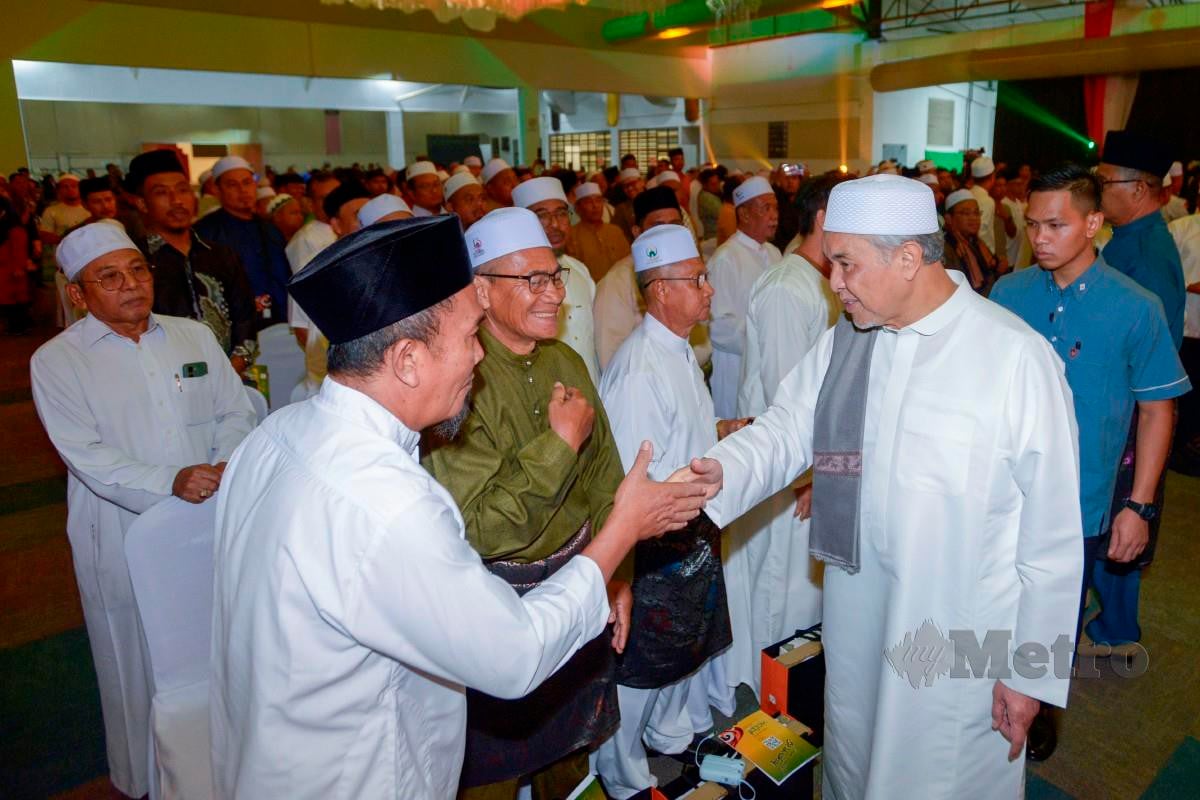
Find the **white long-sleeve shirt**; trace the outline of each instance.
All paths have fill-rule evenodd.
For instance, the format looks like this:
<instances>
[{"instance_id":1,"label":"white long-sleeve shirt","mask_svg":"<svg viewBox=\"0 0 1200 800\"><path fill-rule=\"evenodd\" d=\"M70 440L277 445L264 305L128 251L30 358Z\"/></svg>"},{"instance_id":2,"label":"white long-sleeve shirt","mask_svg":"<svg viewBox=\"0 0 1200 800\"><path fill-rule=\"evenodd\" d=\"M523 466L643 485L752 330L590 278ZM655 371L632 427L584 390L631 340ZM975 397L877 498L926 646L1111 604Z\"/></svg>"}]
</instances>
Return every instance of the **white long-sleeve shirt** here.
<instances>
[{"instance_id":1,"label":"white long-sleeve shirt","mask_svg":"<svg viewBox=\"0 0 1200 800\"><path fill-rule=\"evenodd\" d=\"M713 349L712 391L716 414L722 418L734 418L746 331L745 321L751 287L763 273L782 258L778 249L768 241L760 244L739 230L717 249L707 264L709 280L714 289L710 333Z\"/></svg>"},{"instance_id":2,"label":"white long-sleeve shirt","mask_svg":"<svg viewBox=\"0 0 1200 800\"><path fill-rule=\"evenodd\" d=\"M542 682L606 625L608 607L602 573L594 562L580 555L522 598L487 570L465 539L462 518L452 498L417 461L418 435L369 397L327 378L317 396L274 413L231 459L217 512L211 705L214 787L221 798L454 798L462 765L466 719L465 685L505 699L522 696Z\"/></svg>"},{"instance_id":3,"label":"white long-sleeve shirt","mask_svg":"<svg viewBox=\"0 0 1200 800\"><path fill-rule=\"evenodd\" d=\"M317 254L336 241L336 235L328 223L313 218L295 233L284 250L293 276L303 269ZM311 326L308 317L289 294L288 301L288 323L291 328L307 329Z\"/></svg>"},{"instance_id":4,"label":"white long-sleeve shirt","mask_svg":"<svg viewBox=\"0 0 1200 800\"><path fill-rule=\"evenodd\" d=\"M825 569L823 629L827 667L825 761L826 797L1016 798L1021 794L1024 762L1007 760L1008 742L990 727L994 677L973 671L961 678L933 670L911 648L942 643L955 631L967 631L981 646L989 632L1007 643L999 657L1003 683L1021 693L1059 706L1066 703L1082 566L1077 432L1071 394L1061 362L1045 340L1013 315L972 292L959 273L949 273L959 287L949 299L924 318L900 330L880 330L871 358L862 457L860 516L861 571L853 575L836 568ZM705 509L714 522L724 525L794 479L811 463L815 404L831 360L833 332L826 333L778 389L774 404L751 425L721 441L708 453L724 467L724 487ZM1014 649L1032 643L1054 651L1041 676ZM927 620L937 630L919 635Z\"/></svg>"},{"instance_id":5,"label":"white long-sleeve shirt","mask_svg":"<svg viewBox=\"0 0 1200 800\"><path fill-rule=\"evenodd\" d=\"M111 774L115 785L131 797L148 791L146 765L150 688L147 660L124 553L124 534L136 516L170 495L175 477L183 467L227 460L254 425L255 415L241 383L210 329L197 321L151 314L148 329L135 344L89 314L40 347L31 360L32 391L37 411L51 441L68 468L67 530L100 686Z\"/></svg>"},{"instance_id":6,"label":"white long-sleeve shirt","mask_svg":"<svg viewBox=\"0 0 1200 800\"><path fill-rule=\"evenodd\" d=\"M583 360L594 383L598 382L600 374L594 337L595 327L593 316L593 307L596 295L596 285L585 264L565 254L557 257L559 265L570 270L566 280L564 299L560 308L557 339L571 347Z\"/></svg>"}]
</instances>

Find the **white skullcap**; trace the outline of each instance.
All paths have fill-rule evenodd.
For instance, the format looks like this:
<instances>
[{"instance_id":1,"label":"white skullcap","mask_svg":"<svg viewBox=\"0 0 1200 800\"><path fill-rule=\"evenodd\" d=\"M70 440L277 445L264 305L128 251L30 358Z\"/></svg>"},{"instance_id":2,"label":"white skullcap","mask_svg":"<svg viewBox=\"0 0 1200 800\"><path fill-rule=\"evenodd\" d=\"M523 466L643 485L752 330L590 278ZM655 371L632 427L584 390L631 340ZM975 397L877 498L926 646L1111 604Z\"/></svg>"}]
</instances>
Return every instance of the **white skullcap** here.
<instances>
[{"instance_id":1,"label":"white skullcap","mask_svg":"<svg viewBox=\"0 0 1200 800\"><path fill-rule=\"evenodd\" d=\"M204 171L199 175L198 180L198 185L203 186L207 181L213 177L213 171L210 169Z\"/></svg>"},{"instance_id":2,"label":"white skullcap","mask_svg":"<svg viewBox=\"0 0 1200 800\"><path fill-rule=\"evenodd\" d=\"M620 171L618 175L617 182L622 183L635 180L641 178L641 173L635 168L627 168Z\"/></svg>"},{"instance_id":3,"label":"white skullcap","mask_svg":"<svg viewBox=\"0 0 1200 800\"><path fill-rule=\"evenodd\" d=\"M929 172L923 172L918 176L917 180L923 183L933 186L939 185L939 181L935 173Z\"/></svg>"},{"instance_id":4,"label":"white skullcap","mask_svg":"<svg viewBox=\"0 0 1200 800\"><path fill-rule=\"evenodd\" d=\"M970 169L972 176L976 178L982 178L992 174L995 170L995 166L993 160L986 156L981 156L972 161Z\"/></svg>"},{"instance_id":5,"label":"white skullcap","mask_svg":"<svg viewBox=\"0 0 1200 800\"><path fill-rule=\"evenodd\" d=\"M977 197L968 189L959 189L949 194L946 198L944 203L944 207L947 212L951 210L954 206L962 202L969 201L978 201Z\"/></svg>"},{"instance_id":6,"label":"white skullcap","mask_svg":"<svg viewBox=\"0 0 1200 800\"><path fill-rule=\"evenodd\" d=\"M358 211L356 215L361 226L365 228L375 223L385 216L398 212L412 213L411 208L398 196L388 193L384 193L373 198L363 205Z\"/></svg>"},{"instance_id":7,"label":"white skullcap","mask_svg":"<svg viewBox=\"0 0 1200 800\"><path fill-rule=\"evenodd\" d=\"M591 196L599 196L602 194L600 188L596 183L590 182L585 182L576 187L575 192L576 200L578 201Z\"/></svg>"},{"instance_id":8,"label":"white skullcap","mask_svg":"<svg viewBox=\"0 0 1200 800\"><path fill-rule=\"evenodd\" d=\"M689 230L681 225L665 224L652 227L635 239L632 245L635 272L641 272L691 259L699 259L694 237Z\"/></svg>"},{"instance_id":9,"label":"white skullcap","mask_svg":"<svg viewBox=\"0 0 1200 800\"><path fill-rule=\"evenodd\" d=\"M808 171L807 166L801 162L786 162L780 165L780 170L782 174L795 177L803 177Z\"/></svg>"},{"instance_id":10,"label":"white skullcap","mask_svg":"<svg viewBox=\"0 0 1200 800\"><path fill-rule=\"evenodd\" d=\"M494 210L487 214L468 229L465 233L472 269L492 260L518 251L541 247L550 248L550 244L536 215L526 208L507 207Z\"/></svg>"},{"instance_id":11,"label":"white skullcap","mask_svg":"<svg viewBox=\"0 0 1200 800\"><path fill-rule=\"evenodd\" d=\"M479 156L472 155L465 158L463 163L465 166L472 167L483 167L483 162Z\"/></svg>"},{"instance_id":12,"label":"white skullcap","mask_svg":"<svg viewBox=\"0 0 1200 800\"><path fill-rule=\"evenodd\" d=\"M600 170L596 170L591 172L586 175L586 181L590 182L594 182L597 177L602 177L604 173Z\"/></svg>"},{"instance_id":13,"label":"white skullcap","mask_svg":"<svg viewBox=\"0 0 1200 800\"><path fill-rule=\"evenodd\" d=\"M267 215L273 215L275 211L287 203L296 199L291 195L287 193L275 194L267 205L266 210Z\"/></svg>"},{"instance_id":14,"label":"white skullcap","mask_svg":"<svg viewBox=\"0 0 1200 800\"><path fill-rule=\"evenodd\" d=\"M461 172L457 172L446 181L443 188L445 200L449 200L458 190L469 185L480 185L478 180L468 169Z\"/></svg>"},{"instance_id":15,"label":"white skullcap","mask_svg":"<svg viewBox=\"0 0 1200 800\"><path fill-rule=\"evenodd\" d=\"M674 181L678 183L682 183L680 176L675 171L667 170L659 174L656 179L656 185L661 185L669 181Z\"/></svg>"},{"instance_id":16,"label":"white skullcap","mask_svg":"<svg viewBox=\"0 0 1200 800\"><path fill-rule=\"evenodd\" d=\"M69 281L73 281L84 268L95 259L118 250L139 250L126 233L123 227L99 224L87 224L71 232L61 240L56 250L56 259Z\"/></svg>"},{"instance_id":17,"label":"white skullcap","mask_svg":"<svg viewBox=\"0 0 1200 800\"><path fill-rule=\"evenodd\" d=\"M504 160L500 158L492 158L483 168L481 174L484 183L489 182L500 173L505 170L511 169L510 165Z\"/></svg>"},{"instance_id":18,"label":"white skullcap","mask_svg":"<svg viewBox=\"0 0 1200 800\"><path fill-rule=\"evenodd\" d=\"M881 174L843 182L834 186L829 197L823 229L828 233L844 233L866 235L918 235L939 232L938 218L933 194L923 183L896 175Z\"/></svg>"},{"instance_id":19,"label":"white skullcap","mask_svg":"<svg viewBox=\"0 0 1200 800\"><path fill-rule=\"evenodd\" d=\"M768 180L761 176L754 176L741 183L733 192L733 198L735 207L739 206L758 196L773 194L773 190Z\"/></svg>"},{"instance_id":20,"label":"white skullcap","mask_svg":"<svg viewBox=\"0 0 1200 800\"><path fill-rule=\"evenodd\" d=\"M544 176L523 182L513 189L512 198L515 206L526 208L538 202L546 200L561 200L564 204L568 203L561 181L554 177Z\"/></svg>"},{"instance_id":21,"label":"white skullcap","mask_svg":"<svg viewBox=\"0 0 1200 800\"><path fill-rule=\"evenodd\" d=\"M926 159L917 162L916 167L919 172L923 174L932 173L936 171L936 164L931 160Z\"/></svg>"},{"instance_id":22,"label":"white skullcap","mask_svg":"<svg viewBox=\"0 0 1200 800\"><path fill-rule=\"evenodd\" d=\"M259 186L256 191L256 199L260 200L275 197L277 193L269 186Z\"/></svg>"},{"instance_id":23,"label":"white skullcap","mask_svg":"<svg viewBox=\"0 0 1200 800\"><path fill-rule=\"evenodd\" d=\"M655 188L659 185L659 176L655 175L647 180L645 184L645 187L647 190Z\"/></svg>"},{"instance_id":24,"label":"white skullcap","mask_svg":"<svg viewBox=\"0 0 1200 800\"><path fill-rule=\"evenodd\" d=\"M80 182L80 178L72 173L67 172L61 174L57 177L56 182L60 183L66 181L71 181Z\"/></svg>"},{"instance_id":25,"label":"white skullcap","mask_svg":"<svg viewBox=\"0 0 1200 800\"><path fill-rule=\"evenodd\" d=\"M465 164L459 164L451 171L451 175L455 175L463 173L470 172L469 166Z\"/></svg>"},{"instance_id":26,"label":"white skullcap","mask_svg":"<svg viewBox=\"0 0 1200 800\"><path fill-rule=\"evenodd\" d=\"M450 174L443 170L439 169L435 172L441 182L445 182L450 176Z\"/></svg>"},{"instance_id":27,"label":"white skullcap","mask_svg":"<svg viewBox=\"0 0 1200 800\"><path fill-rule=\"evenodd\" d=\"M233 170L240 169L244 169L249 171L253 174L254 170L248 161L238 156L225 156L218 160L214 165L212 169L212 177L217 180L226 173Z\"/></svg>"},{"instance_id":28,"label":"white skullcap","mask_svg":"<svg viewBox=\"0 0 1200 800\"><path fill-rule=\"evenodd\" d=\"M1183 167L1180 161L1176 161L1172 163L1167 175L1168 178L1181 177L1184 175Z\"/></svg>"},{"instance_id":29,"label":"white skullcap","mask_svg":"<svg viewBox=\"0 0 1200 800\"><path fill-rule=\"evenodd\" d=\"M407 166L406 171L406 178L410 180L416 177L427 174L436 175L437 169L434 163L429 161L417 161Z\"/></svg>"}]
</instances>

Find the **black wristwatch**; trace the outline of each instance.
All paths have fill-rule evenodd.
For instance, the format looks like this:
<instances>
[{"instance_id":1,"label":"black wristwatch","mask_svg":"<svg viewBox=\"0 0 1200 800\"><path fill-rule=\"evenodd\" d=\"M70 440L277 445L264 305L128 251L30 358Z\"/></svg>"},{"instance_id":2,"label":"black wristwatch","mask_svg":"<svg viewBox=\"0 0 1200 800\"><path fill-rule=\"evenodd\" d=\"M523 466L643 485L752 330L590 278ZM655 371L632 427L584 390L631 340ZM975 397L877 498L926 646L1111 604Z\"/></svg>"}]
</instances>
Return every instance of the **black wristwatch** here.
<instances>
[{"instance_id":1,"label":"black wristwatch","mask_svg":"<svg viewBox=\"0 0 1200 800\"><path fill-rule=\"evenodd\" d=\"M1131 509L1143 519L1150 522L1159 516L1159 507L1152 503L1148 503L1142 504L1127 498L1124 504L1125 508Z\"/></svg>"}]
</instances>

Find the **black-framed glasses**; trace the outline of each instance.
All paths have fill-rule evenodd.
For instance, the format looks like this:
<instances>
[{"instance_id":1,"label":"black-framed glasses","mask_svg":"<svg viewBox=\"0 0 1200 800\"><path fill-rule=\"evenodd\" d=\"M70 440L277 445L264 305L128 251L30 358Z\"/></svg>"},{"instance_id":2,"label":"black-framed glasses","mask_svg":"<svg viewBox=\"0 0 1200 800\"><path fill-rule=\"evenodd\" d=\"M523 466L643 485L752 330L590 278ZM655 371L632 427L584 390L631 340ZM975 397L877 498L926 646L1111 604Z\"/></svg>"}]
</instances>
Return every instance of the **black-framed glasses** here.
<instances>
[{"instance_id":1,"label":"black-framed glasses","mask_svg":"<svg viewBox=\"0 0 1200 800\"><path fill-rule=\"evenodd\" d=\"M694 276L686 277L664 277L652 279L648 284L658 281L675 281L693 283L697 289L701 289L709 283L707 271Z\"/></svg>"},{"instance_id":2,"label":"black-framed glasses","mask_svg":"<svg viewBox=\"0 0 1200 800\"><path fill-rule=\"evenodd\" d=\"M511 275L491 273L475 273L480 276L492 278L513 279L527 281L531 294L541 294L553 283L556 288L562 288L570 273L570 267L561 267L552 273L542 272L534 272L527 275Z\"/></svg>"},{"instance_id":3,"label":"black-framed glasses","mask_svg":"<svg viewBox=\"0 0 1200 800\"><path fill-rule=\"evenodd\" d=\"M152 266L148 264L139 264L126 271L112 271L104 273L97 279L79 279L77 283L97 283L104 291L113 292L120 290L125 284L126 275L130 275L136 283L146 283L152 280Z\"/></svg>"},{"instance_id":4,"label":"black-framed glasses","mask_svg":"<svg viewBox=\"0 0 1200 800\"><path fill-rule=\"evenodd\" d=\"M542 210L535 213L540 222L544 223L548 221L570 221L570 212L568 208L563 208L554 210Z\"/></svg>"}]
</instances>

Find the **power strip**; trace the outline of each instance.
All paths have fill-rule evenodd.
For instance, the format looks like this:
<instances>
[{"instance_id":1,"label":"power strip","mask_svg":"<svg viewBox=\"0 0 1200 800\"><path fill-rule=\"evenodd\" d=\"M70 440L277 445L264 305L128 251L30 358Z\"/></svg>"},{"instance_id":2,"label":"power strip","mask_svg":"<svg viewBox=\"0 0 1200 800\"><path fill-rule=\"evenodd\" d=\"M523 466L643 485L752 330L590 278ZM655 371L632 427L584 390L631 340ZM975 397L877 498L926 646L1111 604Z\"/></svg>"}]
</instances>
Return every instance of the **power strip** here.
<instances>
[{"instance_id":1,"label":"power strip","mask_svg":"<svg viewBox=\"0 0 1200 800\"><path fill-rule=\"evenodd\" d=\"M715 755L705 755L702 760L700 766L700 776L703 780L715 782L730 787L737 787L744 781L745 767L744 761L738 758Z\"/></svg>"}]
</instances>

